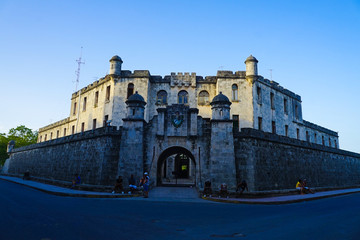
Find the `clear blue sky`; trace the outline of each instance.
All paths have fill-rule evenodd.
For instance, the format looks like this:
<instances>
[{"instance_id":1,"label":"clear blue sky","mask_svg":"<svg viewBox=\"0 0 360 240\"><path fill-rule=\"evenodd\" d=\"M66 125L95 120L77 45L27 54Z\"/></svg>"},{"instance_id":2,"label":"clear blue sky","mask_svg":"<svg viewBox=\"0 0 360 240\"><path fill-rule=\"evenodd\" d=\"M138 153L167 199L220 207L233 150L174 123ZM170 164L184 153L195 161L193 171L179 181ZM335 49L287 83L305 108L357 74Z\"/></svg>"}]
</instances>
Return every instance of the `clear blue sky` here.
<instances>
[{"instance_id":1,"label":"clear blue sky","mask_svg":"<svg viewBox=\"0 0 360 240\"><path fill-rule=\"evenodd\" d=\"M360 1L349 0L337 1L225 1L91 1L25 1L1 0L0 5L0 79L1 83L0 106L0 132L7 133L10 128L23 124L34 130L69 116L71 93L75 90L76 69L81 45L85 62L81 69L80 88L107 74L109 67L109 59L117 53L123 60L123 70L149 70L154 75L167 75L171 72L195 72L200 76L215 75L218 69L237 71L245 69L244 60L252 53L259 61L259 74L270 79L270 68L274 80L302 97L303 119L339 132L341 148L360 153L360 59Z\"/></svg>"}]
</instances>

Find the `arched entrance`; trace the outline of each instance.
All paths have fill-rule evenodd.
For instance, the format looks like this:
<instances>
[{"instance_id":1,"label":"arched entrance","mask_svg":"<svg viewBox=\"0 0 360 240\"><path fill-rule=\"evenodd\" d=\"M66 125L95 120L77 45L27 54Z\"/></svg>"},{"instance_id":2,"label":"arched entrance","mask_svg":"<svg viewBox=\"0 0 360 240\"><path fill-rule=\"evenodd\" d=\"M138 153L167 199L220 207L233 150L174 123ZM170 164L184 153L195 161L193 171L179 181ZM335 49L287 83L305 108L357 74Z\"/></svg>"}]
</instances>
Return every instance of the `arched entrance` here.
<instances>
[{"instance_id":1,"label":"arched entrance","mask_svg":"<svg viewBox=\"0 0 360 240\"><path fill-rule=\"evenodd\" d=\"M160 154L157 164L157 186L187 186L196 184L196 165L194 157L191 152L185 148L176 146L167 149Z\"/></svg>"}]
</instances>

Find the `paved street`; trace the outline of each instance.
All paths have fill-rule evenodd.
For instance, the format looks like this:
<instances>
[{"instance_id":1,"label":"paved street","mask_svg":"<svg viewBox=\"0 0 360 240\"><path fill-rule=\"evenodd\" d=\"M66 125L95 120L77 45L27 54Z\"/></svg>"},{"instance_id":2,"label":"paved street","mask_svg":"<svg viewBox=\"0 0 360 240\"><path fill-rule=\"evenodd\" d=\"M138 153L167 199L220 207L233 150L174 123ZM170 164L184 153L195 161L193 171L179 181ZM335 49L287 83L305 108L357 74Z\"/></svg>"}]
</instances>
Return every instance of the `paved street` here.
<instances>
[{"instance_id":1,"label":"paved street","mask_svg":"<svg viewBox=\"0 0 360 240\"><path fill-rule=\"evenodd\" d=\"M258 205L219 203L202 200L176 201L176 199L167 201L160 201L156 199L129 198L125 199L109 199L64 197L51 195L20 185L0 180L0 239L125 239L274 239L360 239L360 193L306 202L281 205Z\"/></svg>"}]
</instances>

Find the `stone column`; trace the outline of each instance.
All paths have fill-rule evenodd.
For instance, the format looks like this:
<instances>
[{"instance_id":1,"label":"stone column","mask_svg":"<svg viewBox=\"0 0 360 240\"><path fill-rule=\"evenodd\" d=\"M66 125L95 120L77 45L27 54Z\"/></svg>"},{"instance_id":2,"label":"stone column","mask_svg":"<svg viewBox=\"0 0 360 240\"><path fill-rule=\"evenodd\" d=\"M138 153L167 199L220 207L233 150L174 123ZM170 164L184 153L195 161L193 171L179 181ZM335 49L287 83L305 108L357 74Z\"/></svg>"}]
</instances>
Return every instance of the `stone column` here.
<instances>
[{"instance_id":1,"label":"stone column","mask_svg":"<svg viewBox=\"0 0 360 240\"><path fill-rule=\"evenodd\" d=\"M158 120L157 125L157 135L162 136L164 136L165 121L164 123L165 118L166 108L158 108L157 111L158 113L157 122Z\"/></svg>"}]
</instances>

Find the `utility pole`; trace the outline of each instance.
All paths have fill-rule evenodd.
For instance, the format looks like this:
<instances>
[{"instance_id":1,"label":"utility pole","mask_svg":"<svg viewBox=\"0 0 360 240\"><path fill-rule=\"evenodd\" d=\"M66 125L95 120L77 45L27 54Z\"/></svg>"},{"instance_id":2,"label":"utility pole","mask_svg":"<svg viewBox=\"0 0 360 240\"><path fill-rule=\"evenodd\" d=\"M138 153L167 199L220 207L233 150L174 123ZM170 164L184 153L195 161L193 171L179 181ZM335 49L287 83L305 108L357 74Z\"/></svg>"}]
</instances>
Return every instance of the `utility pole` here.
<instances>
[{"instance_id":1,"label":"utility pole","mask_svg":"<svg viewBox=\"0 0 360 240\"><path fill-rule=\"evenodd\" d=\"M79 84L80 74L80 72L81 64L85 64L85 62L82 62L82 51L83 47L81 47L81 51L79 59L76 60L77 64L78 62L78 67L76 71L75 70L76 77L77 75L76 82L76 86L75 91L76 93ZM75 129L75 133L77 133L77 129L79 120L80 106L81 94L81 90L79 90L79 95L78 106L77 117Z\"/></svg>"}]
</instances>

